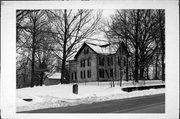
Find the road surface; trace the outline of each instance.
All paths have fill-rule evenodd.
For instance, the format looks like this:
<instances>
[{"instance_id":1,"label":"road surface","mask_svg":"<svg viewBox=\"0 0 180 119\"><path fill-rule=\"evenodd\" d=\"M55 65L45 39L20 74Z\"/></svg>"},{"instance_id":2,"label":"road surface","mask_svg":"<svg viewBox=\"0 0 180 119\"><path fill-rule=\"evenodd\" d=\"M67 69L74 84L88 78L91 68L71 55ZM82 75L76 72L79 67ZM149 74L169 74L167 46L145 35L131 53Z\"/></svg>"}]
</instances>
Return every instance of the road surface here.
<instances>
[{"instance_id":1,"label":"road surface","mask_svg":"<svg viewBox=\"0 0 180 119\"><path fill-rule=\"evenodd\" d=\"M52 108L36 110L31 111L21 112L19 113L165 113L165 94L158 94L156 95L144 96L131 98L114 100L101 102L98 102L90 104L84 104L73 106L66 107Z\"/></svg>"}]
</instances>

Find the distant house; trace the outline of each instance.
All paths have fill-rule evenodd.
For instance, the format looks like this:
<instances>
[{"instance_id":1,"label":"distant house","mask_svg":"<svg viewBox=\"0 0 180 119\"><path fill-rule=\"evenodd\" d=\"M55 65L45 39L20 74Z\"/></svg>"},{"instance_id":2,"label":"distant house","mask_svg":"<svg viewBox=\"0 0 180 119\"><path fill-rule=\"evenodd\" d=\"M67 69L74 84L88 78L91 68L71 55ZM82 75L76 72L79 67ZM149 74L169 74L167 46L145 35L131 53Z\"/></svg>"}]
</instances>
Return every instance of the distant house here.
<instances>
[{"instance_id":1,"label":"distant house","mask_svg":"<svg viewBox=\"0 0 180 119\"><path fill-rule=\"evenodd\" d=\"M61 73L57 72L55 73L51 73L53 74L47 73L45 73L46 76L44 80L44 85L56 85L60 83L61 75Z\"/></svg>"},{"instance_id":2,"label":"distant house","mask_svg":"<svg viewBox=\"0 0 180 119\"><path fill-rule=\"evenodd\" d=\"M128 56L128 52L126 47L124 43L122 42L115 45L116 44L108 44L100 45L96 44L88 43L85 42L78 51L75 55L73 60L70 61L69 64L70 80L76 82L83 82L98 81L102 81L119 80L120 78L120 76L122 76L122 79L125 80L126 70L125 71L127 63L125 62L127 61L126 59ZM121 70L121 74L120 73Z\"/></svg>"}]
</instances>

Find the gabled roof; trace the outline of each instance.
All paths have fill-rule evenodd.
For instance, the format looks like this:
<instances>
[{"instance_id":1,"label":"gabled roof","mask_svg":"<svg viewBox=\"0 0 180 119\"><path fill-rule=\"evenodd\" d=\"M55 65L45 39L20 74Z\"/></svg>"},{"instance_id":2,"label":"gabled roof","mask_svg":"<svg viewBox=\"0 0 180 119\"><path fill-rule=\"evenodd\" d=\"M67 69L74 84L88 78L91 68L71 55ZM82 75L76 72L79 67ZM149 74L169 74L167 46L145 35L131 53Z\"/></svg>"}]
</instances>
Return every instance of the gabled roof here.
<instances>
[{"instance_id":1,"label":"gabled roof","mask_svg":"<svg viewBox=\"0 0 180 119\"><path fill-rule=\"evenodd\" d=\"M115 54L117 50L117 48L113 47L112 46L112 45L108 43L109 44L101 45L100 45L88 43L86 44L98 54L108 55L111 54Z\"/></svg>"},{"instance_id":2,"label":"gabled roof","mask_svg":"<svg viewBox=\"0 0 180 119\"><path fill-rule=\"evenodd\" d=\"M81 52L84 48L86 45L88 47L97 54L107 55L114 54L118 51L119 47L119 44L115 44L107 43L103 45L101 45L90 43L84 42L83 44L76 54L75 54L74 58L76 59ZM121 46L126 49L127 53L128 52L124 43L122 42L121 41Z\"/></svg>"}]
</instances>

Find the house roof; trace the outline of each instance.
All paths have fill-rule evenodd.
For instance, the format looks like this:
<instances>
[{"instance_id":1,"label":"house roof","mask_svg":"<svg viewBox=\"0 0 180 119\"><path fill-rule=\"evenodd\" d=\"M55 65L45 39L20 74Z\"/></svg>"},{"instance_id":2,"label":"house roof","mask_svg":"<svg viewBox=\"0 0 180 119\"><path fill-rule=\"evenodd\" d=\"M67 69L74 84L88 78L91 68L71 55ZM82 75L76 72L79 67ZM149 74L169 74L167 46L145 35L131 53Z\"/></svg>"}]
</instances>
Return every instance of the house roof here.
<instances>
[{"instance_id":1,"label":"house roof","mask_svg":"<svg viewBox=\"0 0 180 119\"><path fill-rule=\"evenodd\" d=\"M87 46L91 49L97 54L107 55L114 54L116 53L119 48L119 44L118 43L114 44L108 43L102 45L96 44L85 42L84 43L75 55L74 58L76 59L80 53L84 48L86 46ZM121 43L121 46L127 50L125 47L125 45L122 41Z\"/></svg>"},{"instance_id":2,"label":"house roof","mask_svg":"<svg viewBox=\"0 0 180 119\"><path fill-rule=\"evenodd\" d=\"M57 79L57 80L61 79L61 73L57 72L55 73L50 74L48 73L47 75L48 79Z\"/></svg>"},{"instance_id":3,"label":"house roof","mask_svg":"<svg viewBox=\"0 0 180 119\"><path fill-rule=\"evenodd\" d=\"M87 43L88 46L92 49L98 54L105 54L103 55L115 54L117 50L117 48L111 46L111 44L107 43L109 44L99 45Z\"/></svg>"}]
</instances>

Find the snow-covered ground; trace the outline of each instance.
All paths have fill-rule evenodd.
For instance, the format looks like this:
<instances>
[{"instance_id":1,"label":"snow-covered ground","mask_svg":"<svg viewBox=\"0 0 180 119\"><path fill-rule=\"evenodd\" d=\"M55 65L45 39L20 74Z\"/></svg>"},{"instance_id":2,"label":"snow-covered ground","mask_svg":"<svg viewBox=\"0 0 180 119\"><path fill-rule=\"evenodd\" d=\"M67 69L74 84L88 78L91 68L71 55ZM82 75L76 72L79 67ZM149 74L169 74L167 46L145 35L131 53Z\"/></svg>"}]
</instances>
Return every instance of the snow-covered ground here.
<instances>
[{"instance_id":1,"label":"snow-covered ground","mask_svg":"<svg viewBox=\"0 0 180 119\"><path fill-rule=\"evenodd\" d=\"M162 81L158 80L154 81L148 81L144 84L144 82L140 82L139 84L133 84L130 80L129 82L123 81L122 86L121 88L120 86L119 87L119 82L115 82L115 87L112 88L110 82L99 82L79 83L78 86L78 94L73 94L72 91L73 84L66 84L60 85L62 84L50 86L41 86L43 87L38 86L33 88L27 88L17 89L16 108L16 112L23 111L32 110L46 108L58 107L62 107L76 105L86 103L90 103L109 100L116 99L128 98L132 97L148 95L156 94L165 93L165 89L153 89L140 91L126 92L125 92L120 89L123 87L133 86L149 85L164 84ZM31 102L27 102L22 99L27 98L33 99Z\"/></svg>"}]
</instances>

